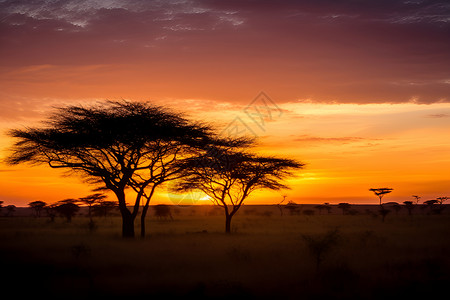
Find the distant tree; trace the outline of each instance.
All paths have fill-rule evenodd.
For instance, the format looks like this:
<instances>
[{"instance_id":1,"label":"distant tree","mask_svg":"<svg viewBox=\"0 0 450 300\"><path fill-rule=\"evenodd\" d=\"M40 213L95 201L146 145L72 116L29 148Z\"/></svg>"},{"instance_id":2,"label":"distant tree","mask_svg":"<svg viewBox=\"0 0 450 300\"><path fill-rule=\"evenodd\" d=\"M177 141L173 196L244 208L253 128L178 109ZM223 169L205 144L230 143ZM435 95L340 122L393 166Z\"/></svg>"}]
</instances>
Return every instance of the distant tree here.
<instances>
[{"instance_id":1,"label":"distant tree","mask_svg":"<svg viewBox=\"0 0 450 300\"><path fill-rule=\"evenodd\" d=\"M348 214L349 211L351 207L351 204L347 203L339 203L338 206L338 208L342 209L343 214Z\"/></svg>"},{"instance_id":2,"label":"distant tree","mask_svg":"<svg viewBox=\"0 0 450 300\"><path fill-rule=\"evenodd\" d=\"M449 199L450 199L449 197L437 197L436 199L440 205L444 204L444 202L445 202Z\"/></svg>"},{"instance_id":3,"label":"distant tree","mask_svg":"<svg viewBox=\"0 0 450 300\"><path fill-rule=\"evenodd\" d=\"M290 215L299 215L301 211L301 205L298 204L292 201L289 201L284 207L284 209L287 209L289 211Z\"/></svg>"},{"instance_id":4,"label":"distant tree","mask_svg":"<svg viewBox=\"0 0 450 300\"><path fill-rule=\"evenodd\" d=\"M159 219L166 219L166 220L170 218L172 221L173 219L173 215L172 217L171 209L169 205L161 204L159 204L154 206L155 214Z\"/></svg>"},{"instance_id":5,"label":"distant tree","mask_svg":"<svg viewBox=\"0 0 450 300\"><path fill-rule=\"evenodd\" d=\"M0 201L0 213L2 210L4 201Z\"/></svg>"},{"instance_id":6,"label":"distant tree","mask_svg":"<svg viewBox=\"0 0 450 300\"><path fill-rule=\"evenodd\" d=\"M215 147L209 152L190 161L190 163L182 167L184 171L184 178L180 180L175 188L176 191L183 192L197 189L203 192L210 197L211 201L216 205L223 208L225 215L225 232L230 234L232 219L244 202L253 191L260 189L269 189L274 190L287 189L288 187L280 182L285 178L292 175L292 171L303 168L303 164L291 159L258 156L247 151L252 144L248 144L244 147L231 149L230 147L224 146Z\"/></svg>"},{"instance_id":7,"label":"distant tree","mask_svg":"<svg viewBox=\"0 0 450 300\"><path fill-rule=\"evenodd\" d=\"M87 205L88 207L88 216L91 223L93 222L92 215L92 209L93 205L100 203L100 201L101 201L106 198L106 195L99 193L94 193L96 194L88 195L89 196L79 198L79 202L80 202Z\"/></svg>"},{"instance_id":8,"label":"distant tree","mask_svg":"<svg viewBox=\"0 0 450 300\"><path fill-rule=\"evenodd\" d=\"M424 209L428 209L428 214L434 213L435 211L435 207L438 202L439 201L435 199L431 199L423 202L424 206Z\"/></svg>"},{"instance_id":9,"label":"distant tree","mask_svg":"<svg viewBox=\"0 0 450 300\"><path fill-rule=\"evenodd\" d=\"M89 107L77 106L61 107L50 117L42 127L12 130L8 134L17 140L6 162L13 165L24 163L45 164L53 168L69 170L86 178L88 182L112 191L117 198L119 208L122 218L122 237L135 237L134 222L139 210L141 197L146 199L141 216L141 236L145 232L145 213L155 189L166 181L176 179L179 170L173 165L178 161L187 157L193 148L202 147L215 137L210 127L190 120L178 113L172 112L165 108L147 103L137 102L117 101ZM125 195L135 196L130 209ZM135 193L124 193L131 188Z\"/></svg>"},{"instance_id":10,"label":"distant tree","mask_svg":"<svg viewBox=\"0 0 450 300\"><path fill-rule=\"evenodd\" d=\"M8 205L4 208L6 208L6 216L8 217L12 217L14 214L16 210L16 206L14 205Z\"/></svg>"},{"instance_id":11,"label":"distant tree","mask_svg":"<svg viewBox=\"0 0 450 300\"><path fill-rule=\"evenodd\" d=\"M32 210L34 214L35 217L40 217L41 215L42 210L44 209L47 204L43 201L35 201L28 203L28 205Z\"/></svg>"},{"instance_id":12,"label":"distant tree","mask_svg":"<svg viewBox=\"0 0 450 300\"><path fill-rule=\"evenodd\" d=\"M412 195L412 197L414 197L416 201L415 200L416 204L415 202L416 206L418 204L420 199L421 199L421 197L417 195Z\"/></svg>"},{"instance_id":13,"label":"distant tree","mask_svg":"<svg viewBox=\"0 0 450 300\"><path fill-rule=\"evenodd\" d=\"M328 214L330 214L332 209L331 205L328 203L324 203L323 206L327 211Z\"/></svg>"},{"instance_id":14,"label":"distant tree","mask_svg":"<svg viewBox=\"0 0 450 300\"><path fill-rule=\"evenodd\" d=\"M88 216L89 220L88 227L90 232L92 232L97 229L97 225L94 221L92 217L92 208L93 206L101 201L106 198L106 196L100 193L94 193L96 194L88 195L89 196L79 198L79 202L80 202L87 205L88 207Z\"/></svg>"},{"instance_id":15,"label":"distant tree","mask_svg":"<svg viewBox=\"0 0 450 300\"><path fill-rule=\"evenodd\" d=\"M76 204L78 200L74 199L66 199L60 201L56 203L55 210L60 214L66 218L69 223L73 220L72 219L79 210L81 208Z\"/></svg>"},{"instance_id":16,"label":"distant tree","mask_svg":"<svg viewBox=\"0 0 450 300\"><path fill-rule=\"evenodd\" d=\"M112 211L119 208L118 207L117 202L113 201L110 201L100 200L98 203L94 204L92 208L93 212L94 215L99 216L106 217Z\"/></svg>"},{"instance_id":17,"label":"distant tree","mask_svg":"<svg viewBox=\"0 0 450 300\"><path fill-rule=\"evenodd\" d=\"M398 215L398 213L401 209L402 207L399 203L395 202L389 202L384 204L390 207L395 211L396 215Z\"/></svg>"},{"instance_id":18,"label":"distant tree","mask_svg":"<svg viewBox=\"0 0 450 300\"><path fill-rule=\"evenodd\" d=\"M428 200L424 202L424 203L429 210L430 213L435 214L441 214L445 207L443 204L443 203L450 198L446 197L437 197L436 199Z\"/></svg>"},{"instance_id":19,"label":"distant tree","mask_svg":"<svg viewBox=\"0 0 450 300\"><path fill-rule=\"evenodd\" d=\"M383 206L382 199L385 195L390 193L394 190L391 188L371 188L370 191L374 192L374 193L379 199L379 204L380 206L379 213L382 217L382 221L384 222L386 217L390 212L391 211L387 209Z\"/></svg>"},{"instance_id":20,"label":"distant tree","mask_svg":"<svg viewBox=\"0 0 450 300\"><path fill-rule=\"evenodd\" d=\"M379 204L382 205L382 199L384 196L385 195L392 192L394 190L391 188L372 188L368 190L373 192L379 199Z\"/></svg>"},{"instance_id":21,"label":"distant tree","mask_svg":"<svg viewBox=\"0 0 450 300\"><path fill-rule=\"evenodd\" d=\"M319 214L321 214L322 210L325 209L325 205L321 204L317 204L319 205L315 205L314 208L318 210Z\"/></svg>"},{"instance_id":22,"label":"distant tree","mask_svg":"<svg viewBox=\"0 0 450 300\"><path fill-rule=\"evenodd\" d=\"M57 204L52 204L44 207L45 211L47 215L50 219L50 222L54 222L55 218L57 214L57 210L56 209Z\"/></svg>"},{"instance_id":23,"label":"distant tree","mask_svg":"<svg viewBox=\"0 0 450 300\"><path fill-rule=\"evenodd\" d=\"M429 207L430 207L438 203L438 200L434 199L430 199L432 200L427 200L422 203L426 205Z\"/></svg>"},{"instance_id":24,"label":"distant tree","mask_svg":"<svg viewBox=\"0 0 450 300\"><path fill-rule=\"evenodd\" d=\"M412 215L412 211L415 207L414 203L412 202L414 201L405 201L402 203L406 206L405 207L408 211L408 215L412 216L410 215Z\"/></svg>"}]
</instances>

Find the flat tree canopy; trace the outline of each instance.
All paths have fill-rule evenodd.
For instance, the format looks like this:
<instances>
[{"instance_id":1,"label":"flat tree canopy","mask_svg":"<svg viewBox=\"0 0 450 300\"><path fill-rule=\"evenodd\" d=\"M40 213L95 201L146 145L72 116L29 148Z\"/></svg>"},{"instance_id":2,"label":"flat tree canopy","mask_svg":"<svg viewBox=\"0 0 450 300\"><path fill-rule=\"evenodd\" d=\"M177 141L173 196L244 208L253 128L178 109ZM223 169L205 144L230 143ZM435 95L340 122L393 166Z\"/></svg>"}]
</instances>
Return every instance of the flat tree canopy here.
<instances>
[{"instance_id":1,"label":"flat tree canopy","mask_svg":"<svg viewBox=\"0 0 450 300\"><path fill-rule=\"evenodd\" d=\"M211 200L214 204L223 208L225 213L226 219L225 230L228 234L231 229L231 222L232 218L241 206L246 198L254 191L258 189L266 189L277 190L289 188L282 182L287 177L293 175L292 171L303 168L304 164L291 159L262 156L257 155L246 150L252 145L251 140L246 143L241 145L242 149L219 146L214 147L204 155L198 156L184 162L185 166L182 168L185 176L180 179L174 187L175 191L182 192L192 190L200 190L209 196Z\"/></svg>"},{"instance_id":2,"label":"flat tree canopy","mask_svg":"<svg viewBox=\"0 0 450 300\"><path fill-rule=\"evenodd\" d=\"M382 204L382 199L384 196L385 195L392 192L394 190L391 188L372 188L368 190L374 192L375 195L379 198L380 204L381 206Z\"/></svg>"},{"instance_id":3,"label":"flat tree canopy","mask_svg":"<svg viewBox=\"0 0 450 300\"><path fill-rule=\"evenodd\" d=\"M210 127L189 120L182 115L149 103L139 103L123 101L118 101L90 107L78 106L60 107L41 127L10 130L9 135L16 139L7 162L13 165L22 163L47 164L52 168L63 168L82 176L89 182L110 190L116 195L123 221L122 234L126 237L134 237L134 220L138 212L141 198L146 197L148 203L154 190L159 184L178 177L179 170L174 163L189 156L192 149L201 147L210 140L212 133ZM131 210L127 207L124 191L128 188L132 188L136 195Z\"/></svg>"}]
</instances>

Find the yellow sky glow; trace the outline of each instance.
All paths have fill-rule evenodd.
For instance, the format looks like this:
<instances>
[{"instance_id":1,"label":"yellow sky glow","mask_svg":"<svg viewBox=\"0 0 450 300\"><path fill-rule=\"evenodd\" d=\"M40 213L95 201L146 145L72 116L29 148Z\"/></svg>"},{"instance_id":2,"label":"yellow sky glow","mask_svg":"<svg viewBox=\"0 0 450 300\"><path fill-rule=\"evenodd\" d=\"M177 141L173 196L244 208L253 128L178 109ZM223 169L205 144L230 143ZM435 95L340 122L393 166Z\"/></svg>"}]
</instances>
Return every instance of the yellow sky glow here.
<instances>
[{"instance_id":1,"label":"yellow sky glow","mask_svg":"<svg viewBox=\"0 0 450 300\"><path fill-rule=\"evenodd\" d=\"M243 133L257 135L258 145L255 150L261 153L297 159L307 164L304 169L288 180L291 190L283 191L261 191L251 195L246 204L278 203L282 194L289 195L287 199L300 203L346 202L363 203L374 203L376 199L368 189L379 187L390 187L395 190L385 199L400 202L410 199L413 194L421 195L425 198L433 198L450 194L450 176L448 172L450 162L450 104L443 103L420 105L411 103L399 104L315 104L302 101L277 105L283 113L266 115L263 123L256 123L244 110L245 106L221 104L220 110L208 110L204 100L186 100L179 103L189 102L187 115L197 115L204 121L212 121L220 128L225 128L237 118L241 119L248 131ZM68 198L78 198L90 193L90 188L80 178L64 176L63 172L51 169L46 166L33 167L23 166L10 167L2 165L0 175L1 197L22 207L33 200L42 200L49 203ZM192 192L188 195L172 195L162 188L154 195L153 204L162 203L189 204L206 202L205 194ZM0 140L1 149L5 149L13 142L3 134ZM2 129L14 127L17 123L2 122ZM4 150L1 154L4 158L8 152Z\"/></svg>"}]
</instances>

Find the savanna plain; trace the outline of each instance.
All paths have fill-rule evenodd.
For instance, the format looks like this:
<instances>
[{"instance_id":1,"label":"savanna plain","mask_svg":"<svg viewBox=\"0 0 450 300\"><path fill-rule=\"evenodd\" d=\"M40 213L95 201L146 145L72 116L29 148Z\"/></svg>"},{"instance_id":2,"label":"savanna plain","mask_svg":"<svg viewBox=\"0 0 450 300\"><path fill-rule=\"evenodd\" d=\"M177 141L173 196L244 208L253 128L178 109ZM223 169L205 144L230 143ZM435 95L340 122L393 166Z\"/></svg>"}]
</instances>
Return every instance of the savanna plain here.
<instances>
[{"instance_id":1,"label":"savanna plain","mask_svg":"<svg viewBox=\"0 0 450 300\"><path fill-rule=\"evenodd\" d=\"M207 205L197 205L188 207L172 207L172 217L159 218L152 214L147 221L147 237L139 238L139 219L136 223L136 239L124 239L120 236L121 216L94 217L95 226L88 227L89 219L84 215L77 215L70 223L58 216L52 223L46 216L34 217L25 214L0 218L0 246L3 293L13 294L16 298L35 297L66 299L132 297L160 299L177 297L253 299L424 299L435 296L447 295L450 284L450 207L437 216L418 209L411 215L404 211L390 213L384 220L375 214L379 206L361 207L358 213L344 215L335 205L330 213L298 214L283 213L275 206L243 206L233 220L231 234L224 234L224 215L219 208Z\"/></svg>"}]
</instances>

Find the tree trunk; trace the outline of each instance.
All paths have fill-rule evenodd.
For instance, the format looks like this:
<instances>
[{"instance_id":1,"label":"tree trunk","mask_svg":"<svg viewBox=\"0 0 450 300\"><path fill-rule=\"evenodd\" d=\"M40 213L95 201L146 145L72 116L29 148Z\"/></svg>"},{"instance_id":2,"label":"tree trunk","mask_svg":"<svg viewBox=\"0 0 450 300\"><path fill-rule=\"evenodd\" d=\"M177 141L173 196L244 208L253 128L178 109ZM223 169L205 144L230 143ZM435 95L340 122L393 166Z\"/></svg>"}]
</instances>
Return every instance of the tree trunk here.
<instances>
[{"instance_id":1,"label":"tree trunk","mask_svg":"<svg viewBox=\"0 0 450 300\"><path fill-rule=\"evenodd\" d=\"M228 214L226 214L225 232L228 234L232 233L231 232L231 224L232 216Z\"/></svg>"},{"instance_id":2,"label":"tree trunk","mask_svg":"<svg viewBox=\"0 0 450 300\"><path fill-rule=\"evenodd\" d=\"M129 212L127 213L122 213L122 237L125 238L133 238L135 237L134 222L134 218Z\"/></svg>"},{"instance_id":3,"label":"tree trunk","mask_svg":"<svg viewBox=\"0 0 450 300\"><path fill-rule=\"evenodd\" d=\"M135 233L134 226L135 215L131 214L126 205L125 199L125 195L123 191L115 191L115 193L118 199L119 203L119 208L122 218L122 237L125 238L133 238L135 237Z\"/></svg>"},{"instance_id":4,"label":"tree trunk","mask_svg":"<svg viewBox=\"0 0 450 300\"><path fill-rule=\"evenodd\" d=\"M153 184L149 195L147 197L143 192L144 190L142 189L142 193L146 199L146 202L143 208L142 214L141 215L141 238L144 238L146 233L145 228L145 219L149 206L150 201L158 184Z\"/></svg>"},{"instance_id":5,"label":"tree trunk","mask_svg":"<svg viewBox=\"0 0 450 300\"><path fill-rule=\"evenodd\" d=\"M144 238L146 233L145 228L146 228L145 224L145 220L146 214L148 210L149 205L147 205L143 207L143 210L141 216L141 230L140 235L141 233L141 238Z\"/></svg>"}]
</instances>

